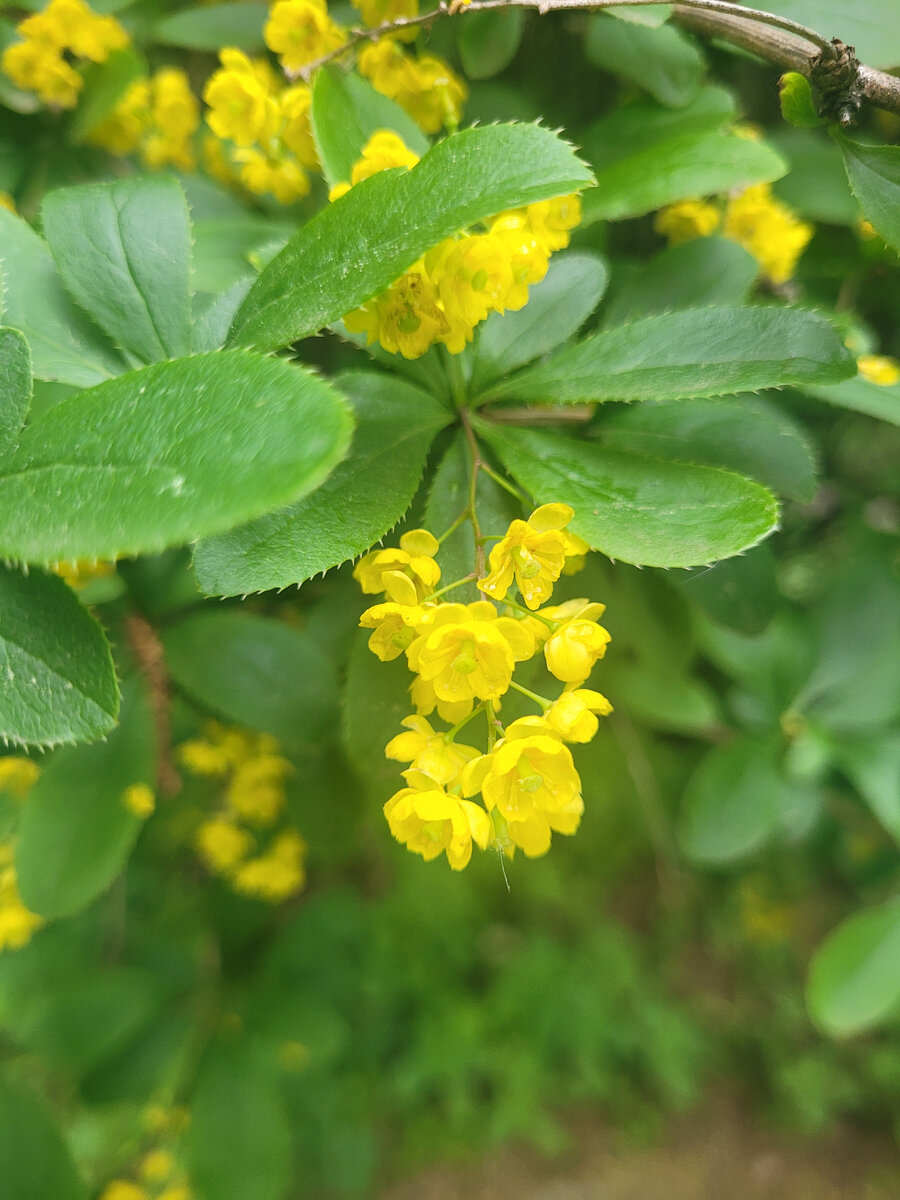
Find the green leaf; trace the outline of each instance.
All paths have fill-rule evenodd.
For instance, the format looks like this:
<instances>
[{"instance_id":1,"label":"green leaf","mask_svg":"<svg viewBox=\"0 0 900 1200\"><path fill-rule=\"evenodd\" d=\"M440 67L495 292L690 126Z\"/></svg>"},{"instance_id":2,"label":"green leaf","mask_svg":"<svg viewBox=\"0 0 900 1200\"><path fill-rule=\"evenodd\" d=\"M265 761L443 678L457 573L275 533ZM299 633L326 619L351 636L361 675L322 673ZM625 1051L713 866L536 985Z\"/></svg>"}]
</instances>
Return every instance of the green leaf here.
<instances>
[{"instance_id":1,"label":"green leaf","mask_svg":"<svg viewBox=\"0 0 900 1200\"><path fill-rule=\"evenodd\" d=\"M694 863L700 865L719 865L741 858L760 848L778 828L780 812L790 788L780 776L775 745L748 738L739 738L727 745L715 748L705 756L687 784L678 825L678 839L683 852Z\"/></svg>"},{"instance_id":2,"label":"green leaf","mask_svg":"<svg viewBox=\"0 0 900 1200\"><path fill-rule=\"evenodd\" d=\"M583 227L599 220L617 220L639 216L676 201L728 191L755 183L774 181L786 173L787 165L775 151L763 143L716 132L692 132L669 138L636 151L608 165L599 160L596 171L596 186L586 193L583 200Z\"/></svg>"},{"instance_id":3,"label":"green leaf","mask_svg":"<svg viewBox=\"0 0 900 1200\"><path fill-rule=\"evenodd\" d=\"M626 281L604 312L603 326L613 327L633 318L675 310L715 305L739 305L746 300L759 273L759 264L743 247L727 238L703 237L670 247L653 258Z\"/></svg>"},{"instance_id":4,"label":"green leaf","mask_svg":"<svg viewBox=\"0 0 900 1200\"><path fill-rule=\"evenodd\" d=\"M793 422L768 403L751 395L732 399L675 401L661 404L648 403L631 407L618 406L602 413L597 432L605 447L661 458L721 467L754 478L775 492L807 504L817 488L815 463L804 434Z\"/></svg>"},{"instance_id":5,"label":"green leaf","mask_svg":"<svg viewBox=\"0 0 900 1200\"><path fill-rule=\"evenodd\" d=\"M881 824L900 844L900 734L879 737L855 739L839 749L836 758L840 766Z\"/></svg>"},{"instance_id":6,"label":"green leaf","mask_svg":"<svg viewBox=\"0 0 900 1200\"><path fill-rule=\"evenodd\" d=\"M290 1129L282 1102L274 1062L271 1067L258 1056L250 1042L245 1041L225 1046L215 1045L203 1057L191 1103L191 1125L184 1142L193 1195L201 1200L281 1200L287 1190L290 1172Z\"/></svg>"},{"instance_id":7,"label":"green leaf","mask_svg":"<svg viewBox=\"0 0 900 1200\"><path fill-rule=\"evenodd\" d=\"M865 217L889 246L900 254L900 146L869 146L860 144L835 131L834 136L840 146L851 189Z\"/></svg>"},{"instance_id":8,"label":"green leaf","mask_svg":"<svg viewBox=\"0 0 900 1200\"><path fill-rule=\"evenodd\" d=\"M311 122L322 168L329 186L350 181L352 167L360 159L362 149L373 133L380 129L390 129L400 135L409 149L421 156L428 151L430 143L412 119L398 104L375 90L370 83L356 74L333 67L317 71L313 85Z\"/></svg>"},{"instance_id":9,"label":"green leaf","mask_svg":"<svg viewBox=\"0 0 900 1200\"><path fill-rule=\"evenodd\" d=\"M107 889L122 870L143 822L128 808L123 797L127 788L134 784L152 785L155 775L155 735L149 703L134 676L123 685L123 703L120 723L103 743L60 749L41 773L25 807L16 843L16 864L19 887L26 906L49 919L77 913Z\"/></svg>"},{"instance_id":10,"label":"green leaf","mask_svg":"<svg viewBox=\"0 0 900 1200\"><path fill-rule=\"evenodd\" d=\"M719 717L715 693L708 683L687 676L669 664L645 662L638 664L609 664L602 685L606 693L615 697L616 706L644 724L671 732L702 735L717 726Z\"/></svg>"},{"instance_id":11,"label":"green leaf","mask_svg":"<svg viewBox=\"0 0 900 1200\"><path fill-rule=\"evenodd\" d=\"M118 346L133 354L140 364L189 355L191 347L191 236L186 196L174 179L146 176L61 189L48 194L42 209L44 231L64 283L75 300Z\"/></svg>"},{"instance_id":12,"label":"green leaf","mask_svg":"<svg viewBox=\"0 0 900 1200\"><path fill-rule=\"evenodd\" d=\"M236 311L245 298L252 283L253 276L249 275L235 283L219 296L195 296L194 302L192 337L192 349L195 354L218 350L223 347Z\"/></svg>"},{"instance_id":13,"label":"green leaf","mask_svg":"<svg viewBox=\"0 0 900 1200\"><path fill-rule=\"evenodd\" d=\"M595 66L625 79L648 91L662 104L676 108L683 107L697 96L706 68L704 56L691 38L682 31L669 24L655 28L604 14L598 14L589 19L585 44L586 56Z\"/></svg>"},{"instance_id":14,"label":"green leaf","mask_svg":"<svg viewBox=\"0 0 900 1200\"><path fill-rule=\"evenodd\" d=\"M229 342L270 350L280 348L327 325L377 294L443 238L499 212L578 190L591 182L591 173L563 140L537 125L498 125L472 128L450 136L433 147L412 170L392 169L376 174L321 211L262 272L236 316Z\"/></svg>"},{"instance_id":15,"label":"green leaf","mask_svg":"<svg viewBox=\"0 0 900 1200\"><path fill-rule=\"evenodd\" d=\"M55 1200L86 1200L87 1190L79 1177L67 1146L49 1111L29 1089L11 1080L0 1078L0 1176L3 1180L4 1200L41 1200L45 1197Z\"/></svg>"},{"instance_id":16,"label":"green leaf","mask_svg":"<svg viewBox=\"0 0 900 1200\"><path fill-rule=\"evenodd\" d=\"M421 481L428 450L437 432L451 421L450 412L428 394L395 377L363 372L339 375L337 383L350 400L358 422L349 455L322 486L295 505L267 515L228 534L201 542L194 557L200 587L209 594L240 594L299 583L361 554L392 528L407 510Z\"/></svg>"},{"instance_id":17,"label":"green leaf","mask_svg":"<svg viewBox=\"0 0 900 1200\"><path fill-rule=\"evenodd\" d=\"M89 387L124 371L125 364L68 298L57 273L49 249L40 237L20 218L0 206L0 310L4 323L21 331L31 346L34 375L39 379Z\"/></svg>"},{"instance_id":18,"label":"green leaf","mask_svg":"<svg viewBox=\"0 0 900 1200\"><path fill-rule=\"evenodd\" d=\"M412 678L404 656L388 662L382 662L368 649L369 630L357 630L349 657L343 703L343 736L350 760L359 773L362 786L382 803L401 786L395 764L384 757L384 747L389 740L402 730L401 721L415 709L408 693Z\"/></svg>"},{"instance_id":19,"label":"green leaf","mask_svg":"<svg viewBox=\"0 0 900 1200\"><path fill-rule=\"evenodd\" d=\"M158 21L152 28L151 41L186 49L216 52L223 46L234 47L251 54L265 51L263 28L267 15L266 9L257 3L237 3L216 4L185 9Z\"/></svg>"},{"instance_id":20,"label":"green leaf","mask_svg":"<svg viewBox=\"0 0 900 1200\"><path fill-rule=\"evenodd\" d=\"M168 629L162 636L171 677L194 700L224 719L272 734L289 747L324 736L337 720L337 682L333 665L308 634L275 619L232 611L198 611Z\"/></svg>"},{"instance_id":21,"label":"green leaf","mask_svg":"<svg viewBox=\"0 0 900 1200\"><path fill-rule=\"evenodd\" d=\"M857 0L849 6L844 0L771 0L766 10L801 23L827 37L837 36L854 46L861 61L872 67L889 68L900 65L900 32L894 0Z\"/></svg>"},{"instance_id":22,"label":"green leaf","mask_svg":"<svg viewBox=\"0 0 900 1200\"><path fill-rule=\"evenodd\" d=\"M494 313L480 326L471 387L476 392L491 380L502 377L553 349L577 332L597 306L605 290L609 277L609 268L603 259L589 253L571 252L552 257L545 280L530 289L528 303L517 312Z\"/></svg>"},{"instance_id":23,"label":"green leaf","mask_svg":"<svg viewBox=\"0 0 900 1200\"><path fill-rule=\"evenodd\" d=\"M490 78L505 69L513 60L519 47L524 26L524 13L521 9L511 8L507 10L476 12L469 15L461 27L457 42L460 57L465 74L471 79L477 80Z\"/></svg>"},{"instance_id":24,"label":"green leaf","mask_svg":"<svg viewBox=\"0 0 900 1200\"><path fill-rule=\"evenodd\" d=\"M0 662L5 680L0 696L0 738L23 745L48 745L100 737L114 725L118 710L118 690L109 645L101 628L61 579L33 569L27 576L9 568L0 568Z\"/></svg>"},{"instance_id":25,"label":"green leaf","mask_svg":"<svg viewBox=\"0 0 900 1200\"><path fill-rule=\"evenodd\" d=\"M0 327L0 457L14 449L28 413L32 394L32 378L30 350L26 339L19 331L11 328Z\"/></svg>"},{"instance_id":26,"label":"green leaf","mask_svg":"<svg viewBox=\"0 0 900 1200\"><path fill-rule=\"evenodd\" d=\"M147 367L66 399L25 429L18 450L0 466L0 554L29 562L119 557L153 551L221 531L295 499L318 485L345 454L351 422L342 400L330 386L288 361L234 351L213 353Z\"/></svg>"},{"instance_id":27,"label":"green leaf","mask_svg":"<svg viewBox=\"0 0 900 1200\"><path fill-rule=\"evenodd\" d=\"M852 196L839 147L822 132L786 127L774 132L770 140L775 149L787 160L790 170L773 186L776 196L787 203L799 215L813 222L852 225L857 221L860 208Z\"/></svg>"},{"instance_id":28,"label":"green leaf","mask_svg":"<svg viewBox=\"0 0 900 1200\"><path fill-rule=\"evenodd\" d=\"M607 167L648 148L662 145L678 137L714 132L731 123L738 115L732 92L720 87L706 84L689 104L679 109L667 108L647 98L638 98L622 105L589 125L583 139L585 152L592 161Z\"/></svg>"},{"instance_id":29,"label":"green leaf","mask_svg":"<svg viewBox=\"0 0 900 1200\"><path fill-rule=\"evenodd\" d=\"M787 72L779 79L779 95L781 111L784 120L793 126L801 128L812 128L825 124L824 118L820 117L816 110L809 81L804 75L796 72Z\"/></svg>"},{"instance_id":30,"label":"green leaf","mask_svg":"<svg viewBox=\"0 0 900 1200\"><path fill-rule=\"evenodd\" d=\"M108 117L134 81L147 74L148 68L145 58L129 47L112 52L103 63L89 63L83 73L84 83L69 128L69 139L76 145L84 141L95 128Z\"/></svg>"},{"instance_id":31,"label":"green leaf","mask_svg":"<svg viewBox=\"0 0 900 1200\"><path fill-rule=\"evenodd\" d=\"M721 396L789 384L837 382L851 373L853 359L832 326L817 314L798 309L769 307L720 307L654 315L596 335L560 351L545 362L491 388L489 397L559 404L615 400L659 400Z\"/></svg>"},{"instance_id":32,"label":"green leaf","mask_svg":"<svg viewBox=\"0 0 900 1200\"><path fill-rule=\"evenodd\" d=\"M802 390L808 394L833 405L870 416L900 426L900 382L888 386L876 384L868 381L859 373L855 377L835 385L823 386L803 386Z\"/></svg>"},{"instance_id":33,"label":"green leaf","mask_svg":"<svg viewBox=\"0 0 900 1200\"><path fill-rule=\"evenodd\" d=\"M761 634L778 609L780 600L775 571L775 559L768 544L764 543L743 554L697 570L686 576L678 576L675 581L684 597L718 623L741 634Z\"/></svg>"},{"instance_id":34,"label":"green leaf","mask_svg":"<svg viewBox=\"0 0 900 1200\"><path fill-rule=\"evenodd\" d=\"M860 911L842 922L818 948L811 965L807 989L807 1003L813 1017L831 1036L847 1036L866 1031L894 1015L900 1002L900 897L894 897L882 905Z\"/></svg>"},{"instance_id":35,"label":"green leaf","mask_svg":"<svg viewBox=\"0 0 900 1200\"><path fill-rule=\"evenodd\" d=\"M194 292L211 294L218 296L240 281L252 281L259 272L251 265L250 256L271 242L274 235L284 234L287 239L293 231L293 227L279 223L272 219L246 214L238 218L221 218L195 222L193 226L193 257L191 279Z\"/></svg>"},{"instance_id":36,"label":"green leaf","mask_svg":"<svg viewBox=\"0 0 900 1200\"><path fill-rule=\"evenodd\" d=\"M638 565L692 567L735 554L759 541L776 526L779 505L767 488L728 471L661 460L612 450L541 431L506 428L479 421L479 431L497 452L507 469L538 503L566 502L576 510L570 529L608 557Z\"/></svg>"}]
</instances>

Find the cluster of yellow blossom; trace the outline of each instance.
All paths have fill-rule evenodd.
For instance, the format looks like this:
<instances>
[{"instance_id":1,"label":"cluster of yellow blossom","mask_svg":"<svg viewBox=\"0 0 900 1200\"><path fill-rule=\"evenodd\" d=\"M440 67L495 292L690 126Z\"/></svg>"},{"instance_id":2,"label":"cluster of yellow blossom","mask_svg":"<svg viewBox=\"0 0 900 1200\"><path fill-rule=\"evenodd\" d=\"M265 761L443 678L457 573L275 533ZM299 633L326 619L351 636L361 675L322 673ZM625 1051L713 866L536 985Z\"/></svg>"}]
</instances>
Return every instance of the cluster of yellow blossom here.
<instances>
[{"instance_id":1,"label":"cluster of yellow blossom","mask_svg":"<svg viewBox=\"0 0 900 1200\"><path fill-rule=\"evenodd\" d=\"M419 12L419 0L352 0L353 5L359 12L365 24L370 28L374 28L388 21L416 17ZM412 41L418 36L419 27L393 31L392 36L402 41Z\"/></svg>"},{"instance_id":2,"label":"cluster of yellow blossom","mask_svg":"<svg viewBox=\"0 0 900 1200\"><path fill-rule=\"evenodd\" d=\"M473 337L475 327L492 312L516 311L527 303L529 285L540 282L546 272L550 254L568 245L571 230L582 218L579 197L570 195L538 203L496 216L482 232L465 232L442 241L385 290L343 318L349 332L365 333L368 345L378 341L386 351L412 359L423 355L435 342L458 354ZM412 167L419 160L396 133L379 129L365 144L360 161L353 166L350 182L333 187L330 198L337 199L362 180L388 167Z\"/></svg>"},{"instance_id":3,"label":"cluster of yellow blossom","mask_svg":"<svg viewBox=\"0 0 900 1200\"><path fill-rule=\"evenodd\" d=\"M587 553L587 544L566 530L574 511L564 503L540 506L526 521L515 519L489 555L490 572L476 584L489 599L464 604L440 599L452 586L436 591L442 574L435 558L440 543L426 529L405 532L397 549L370 551L356 565L353 573L365 594L384 594L385 599L363 612L359 625L370 630L369 648L384 662L404 654L415 677L410 690L416 713L402 722L406 730L388 742L385 756L410 765L402 773L407 785L388 800L383 809L394 838L428 861L445 852L452 869L461 870L470 860L473 842L483 849L492 844L511 857L517 846L532 858L548 851L553 831L569 835L577 829L583 810L581 783L567 743L589 742L612 707L603 695L583 686L595 663L603 656L610 636L597 622L605 607L582 598L543 608L566 565ZM542 652L549 673L565 686L552 700L523 687L513 679L516 666ZM502 698L512 687L537 704L541 714L514 719L504 730L497 716ZM457 733L482 711L487 717L487 752L456 741ZM427 718L435 711L452 728L440 733ZM508 596L514 584L525 606ZM483 806L473 800L480 792Z\"/></svg>"},{"instance_id":4,"label":"cluster of yellow blossom","mask_svg":"<svg viewBox=\"0 0 900 1200\"><path fill-rule=\"evenodd\" d=\"M124 155L139 151L143 163L152 170L170 165L189 172L197 165L193 139L200 122L200 107L185 72L179 68L165 67L146 78L139 79L132 83L109 116L92 131L89 141L117 155Z\"/></svg>"},{"instance_id":5,"label":"cluster of yellow blossom","mask_svg":"<svg viewBox=\"0 0 900 1200\"><path fill-rule=\"evenodd\" d=\"M895 359L887 356L869 355L862 355L857 360L857 366L859 375L868 382L881 386L892 386L900 381L900 363Z\"/></svg>"},{"instance_id":6,"label":"cluster of yellow blossom","mask_svg":"<svg viewBox=\"0 0 900 1200\"><path fill-rule=\"evenodd\" d=\"M357 64L360 73L369 80L375 89L398 103L426 133L437 133L446 127L452 129L459 125L467 93L465 85L444 60L426 52L414 57L406 53L394 38L384 38L360 51Z\"/></svg>"},{"instance_id":7,"label":"cluster of yellow blossom","mask_svg":"<svg viewBox=\"0 0 900 1200\"><path fill-rule=\"evenodd\" d=\"M308 170L319 165L309 119L311 92L305 84L283 85L265 60L252 60L239 50L226 48L220 52L221 67L206 81L203 97L208 107L206 121L218 141L208 142L205 149L207 171L228 182L238 181L254 195L273 195L280 204L292 204L310 191ZM273 10L273 16L280 7L308 0L280 0Z\"/></svg>"},{"instance_id":8,"label":"cluster of yellow blossom","mask_svg":"<svg viewBox=\"0 0 900 1200\"><path fill-rule=\"evenodd\" d=\"M766 276L775 284L783 284L793 275L797 262L813 234L813 227L799 218L788 206L774 196L769 184L759 184L747 188L728 198L723 209L713 201L685 200L663 209L656 216L654 228L674 245L718 232L743 246L759 263Z\"/></svg>"},{"instance_id":9,"label":"cluster of yellow blossom","mask_svg":"<svg viewBox=\"0 0 900 1200\"><path fill-rule=\"evenodd\" d=\"M286 74L293 76L308 64L315 61L341 46L346 41L346 31L332 20L328 13L326 0L277 0L270 8L268 19L264 27L265 44L277 55Z\"/></svg>"},{"instance_id":10,"label":"cluster of yellow blossom","mask_svg":"<svg viewBox=\"0 0 900 1200\"><path fill-rule=\"evenodd\" d=\"M3 71L19 87L35 93L47 104L64 109L75 107L84 79L70 60L88 60L99 63L105 61L111 52L125 47L129 41L127 33L114 17L96 15L83 0L51 0L45 9L24 19L15 28L21 39L6 48L0 61Z\"/></svg>"},{"instance_id":11,"label":"cluster of yellow blossom","mask_svg":"<svg viewBox=\"0 0 900 1200\"><path fill-rule=\"evenodd\" d=\"M0 843L0 953L5 949L21 949L29 942L34 932L44 924L43 919L27 909L23 903L19 894L14 859L14 839L6 836ZM20 802L25 800L39 773L39 768L31 760L16 756L2 756L0 760L0 791L10 795Z\"/></svg>"},{"instance_id":12,"label":"cluster of yellow blossom","mask_svg":"<svg viewBox=\"0 0 900 1200\"><path fill-rule=\"evenodd\" d=\"M176 1163L174 1156L166 1149L158 1148L146 1152L137 1165L137 1173L140 1183L119 1177L111 1181L102 1192L100 1200L192 1200L192 1193Z\"/></svg>"},{"instance_id":13,"label":"cluster of yellow blossom","mask_svg":"<svg viewBox=\"0 0 900 1200\"><path fill-rule=\"evenodd\" d=\"M286 803L285 780L292 770L291 764L279 754L278 742L272 736L208 724L204 738L187 741L178 748L178 759L184 768L195 775L221 780L223 786L222 809L199 825L195 835L195 847L208 869L227 880L236 892L278 904L301 890L305 882L306 844L298 832L284 821ZM268 841L261 851L258 843L264 832Z\"/></svg>"},{"instance_id":14,"label":"cluster of yellow blossom","mask_svg":"<svg viewBox=\"0 0 900 1200\"><path fill-rule=\"evenodd\" d=\"M109 578L116 573L115 562L86 560L77 560L69 562L59 562L53 565L52 570L72 588L79 591L96 580Z\"/></svg>"}]
</instances>

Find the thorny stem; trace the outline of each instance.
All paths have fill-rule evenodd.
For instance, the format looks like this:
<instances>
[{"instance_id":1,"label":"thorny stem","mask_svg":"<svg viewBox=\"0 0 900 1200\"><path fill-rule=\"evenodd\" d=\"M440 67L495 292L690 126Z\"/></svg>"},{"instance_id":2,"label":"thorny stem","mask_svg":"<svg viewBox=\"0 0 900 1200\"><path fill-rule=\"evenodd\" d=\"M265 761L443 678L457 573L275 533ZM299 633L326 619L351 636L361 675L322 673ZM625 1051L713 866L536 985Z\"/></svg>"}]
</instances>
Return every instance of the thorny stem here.
<instances>
[{"instance_id":1,"label":"thorny stem","mask_svg":"<svg viewBox=\"0 0 900 1200\"><path fill-rule=\"evenodd\" d=\"M126 636L138 666L145 679L149 689L156 732L157 750L157 786L162 794L169 797L177 795L181 789L181 782L171 758L171 740L169 683L162 644L153 628L145 618L132 612L125 619Z\"/></svg>"},{"instance_id":2,"label":"thorny stem","mask_svg":"<svg viewBox=\"0 0 900 1200\"><path fill-rule=\"evenodd\" d=\"M471 522L475 544L476 580L485 577L485 560L484 541L478 520L476 504L477 498L477 475L483 464L478 445L467 409L461 407L459 414L471 459L471 470L469 488L469 501L467 514Z\"/></svg>"}]
</instances>

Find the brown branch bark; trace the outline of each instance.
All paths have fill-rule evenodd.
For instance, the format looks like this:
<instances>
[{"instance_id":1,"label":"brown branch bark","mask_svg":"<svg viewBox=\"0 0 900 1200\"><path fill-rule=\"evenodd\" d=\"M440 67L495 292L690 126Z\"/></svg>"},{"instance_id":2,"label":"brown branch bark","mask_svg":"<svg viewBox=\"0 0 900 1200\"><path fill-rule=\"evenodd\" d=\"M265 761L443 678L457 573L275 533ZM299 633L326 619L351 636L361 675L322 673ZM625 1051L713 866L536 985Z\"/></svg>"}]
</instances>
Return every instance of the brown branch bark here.
<instances>
[{"instance_id":1,"label":"brown branch bark","mask_svg":"<svg viewBox=\"0 0 900 1200\"><path fill-rule=\"evenodd\" d=\"M125 617L125 629L128 642L138 666L148 686L153 713L157 743L157 786L162 795L171 797L177 795L183 785L172 760L169 682L162 644L154 629L146 619L135 612Z\"/></svg>"}]
</instances>

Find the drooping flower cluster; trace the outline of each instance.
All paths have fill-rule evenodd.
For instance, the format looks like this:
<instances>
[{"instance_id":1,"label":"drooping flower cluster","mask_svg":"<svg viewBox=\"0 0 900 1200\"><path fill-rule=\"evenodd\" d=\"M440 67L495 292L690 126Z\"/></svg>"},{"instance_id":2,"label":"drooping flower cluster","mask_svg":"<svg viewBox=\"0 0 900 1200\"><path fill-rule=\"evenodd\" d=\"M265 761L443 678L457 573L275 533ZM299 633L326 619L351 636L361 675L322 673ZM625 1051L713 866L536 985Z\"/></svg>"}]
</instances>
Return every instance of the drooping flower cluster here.
<instances>
[{"instance_id":1,"label":"drooping flower cluster","mask_svg":"<svg viewBox=\"0 0 900 1200\"><path fill-rule=\"evenodd\" d=\"M540 282L546 272L550 254L568 245L571 230L581 219L579 197L569 195L498 215L481 230L460 233L439 243L388 288L343 318L349 332L365 333L368 345L378 341L386 351L411 359L421 356L436 342L454 353L460 353L473 337L475 327L492 312L517 311L527 303L529 285ZM413 167L418 160L397 134L383 129L374 133L363 149L361 159L353 167L350 181L332 188L331 198L336 200L357 183L388 167Z\"/></svg>"},{"instance_id":2,"label":"drooping flower cluster","mask_svg":"<svg viewBox=\"0 0 900 1200\"><path fill-rule=\"evenodd\" d=\"M193 170L196 165L194 138L200 123L200 107L185 72L178 68L168 67L158 70L152 76L134 81L109 116L92 130L88 140L118 156L138 152L147 168L156 169L171 165L182 170Z\"/></svg>"},{"instance_id":3,"label":"drooping flower cluster","mask_svg":"<svg viewBox=\"0 0 900 1200\"><path fill-rule=\"evenodd\" d=\"M713 201L685 200L662 209L655 219L654 228L674 245L718 232L741 245L757 260L768 279L775 284L783 284L792 277L799 259L814 232L813 227L799 218L787 205L775 197L769 184L757 184L730 196L723 207Z\"/></svg>"},{"instance_id":4,"label":"drooping flower cluster","mask_svg":"<svg viewBox=\"0 0 900 1200\"><path fill-rule=\"evenodd\" d=\"M561 503L539 507L526 521L515 520L490 554L490 572L477 585L490 598L465 604L441 599L454 583L439 590L438 540L426 530L413 530L401 536L399 548L371 551L360 560L353 573L364 593L385 597L362 614L360 626L371 631L368 646L384 662L404 655L415 677L409 691L416 713L403 720L404 731L387 743L386 757L409 765L402 773L406 784L383 807L394 838L428 861L445 852L452 869L463 869L471 858L473 843L484 849L493 844L511 857L517 847L532 858L548 851L553 831L569 835L577 829L583 809L581 783L567 743L588 742L598 730L598 717L612 709L604 696L583 686L595 663L603 656L610 636L597 621L605 606L581 598L543 608L568 562L581 557L589 547L566 530L574 510ZM516 667L542 653L549 674L566 686L554 700L523 688L514 678ZM540 708L540 715L521 717L503 728L498 716L501 700L512 688L525 695ZM457 734L482 712L487 718L487 751L456 741ZM442 733L428 719L435 713L452 728ZM517 587L524 605L508 595Z\"/></svg>"},{"instance_id":5,"label":"drooping flower cluster","mask_svg":"<svg viewBox=\"0 0 900 1200\"><path fill-rule=\"evenodd\" d=\"M180 764L192 774L221 782L220 810L202 820L195 831L194 846L208 870L228 881L233 890L277 905L304 888L306 845L299 833L285 819L286 800L285 781L293 770L289 761L280 755L277 740L268 735L208 724L204 737L182 743L177 752Z\"/></svg>"},{"instance_id":6,"label":"drooping flower cluster","mask_svg":"<svg viewBox=\"0 0 900 1200\"><path fill-rule=\"evenodd\" d=\"M309 170L319 165L309 120L311 92L305 84L283 85L266 60L250 58L238 49L223 49L219 55L221 66L207 81L202 95L208 107L205 120L216 137L205 146L205 164L210 173L229 182L238 181L255 195L271 195L281 204L292 204L310 191ZM281 8L303 3L316 13L318 9L306 0L281 0L273 9L273 17Z\"/></svg>"},{"instance_id":7,"label":"drooping flower cluster","mask_svg":"<svg viewBox=\"0 0 900 1200\"><path fill-rule=\"evenodd\" d=\"M3 821L0 837L0 952L6 949L21 949L30 941L32 936L44 923L43 919L30 911L24 904L19 893L14 857L15 837ZM38 766L28 759L16 756L2 756L0 760L0 793L10 797L16 807L25 801L39 774Z\"/></svg>"},{"instance_id":8,"label":"drooping flower cluster","mask_svg":"<svg viewBox=\"0 0 900 1200\"><path fill-rule=\"evenodd\" d=\"M14 42L5 49L0 64L4 72L18 87L35 93L47 105L62 109L74 108L83 84L83 76L76 67L85 60L97 63L105 62L112 51L124 48L130 42L127 33L115 17L98 15L82 0L51 0L43 10L27 17L17 25L16 32L22 40Z\"/></svg>"},{"instance_id":9,"label":"drooping flower cluster","mask_svg":"<svg viewBox=\"0 0 900 1200\"><path fill-rule=\"evenodd\" d=\"M445 61L434 54L424 53L414 57L404 51L395 38L385 38L363 49L358 56L358 69L376 90L396 101L416 122L425 133L435 134L446 128L454 129L460 122L467 93L466 86Z\"/></svg>"}]
</instances>

